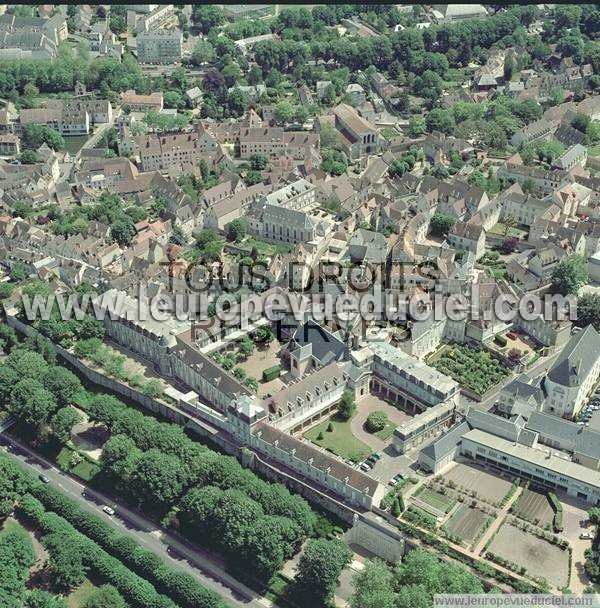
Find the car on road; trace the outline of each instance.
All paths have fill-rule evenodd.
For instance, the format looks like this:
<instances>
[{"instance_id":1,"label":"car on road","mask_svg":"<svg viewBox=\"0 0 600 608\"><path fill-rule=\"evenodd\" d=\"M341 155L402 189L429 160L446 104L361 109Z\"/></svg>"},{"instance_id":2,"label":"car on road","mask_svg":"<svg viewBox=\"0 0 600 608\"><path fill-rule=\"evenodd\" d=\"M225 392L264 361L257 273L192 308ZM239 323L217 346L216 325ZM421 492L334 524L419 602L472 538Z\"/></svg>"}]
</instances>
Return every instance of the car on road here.
<instances>
[{"instance_id":1,"label":"car on road","mask_svg":"<svg viewBox=\"0 0 600 608\"><path fill-rule=\"evenodd\" d=\"M110 516L112 516L115 514L115 510L112 508L108 506L103 506L102 509L103 512Z\"/></svg>"},{"instance_id":2,"label":"car on road","mask_svg":"<svg viewBox=\"0 0 600 608\"><path fill-rule=\"evenodd\" d=\"M44 474L40 474L39 477L38 477L41 482L46 484L50 483L50 479L45 475Z\"/></svg>"},{"instance_id":3,"label":"car on road","mask_svg":"<svg viewBox=\"0 0 600 608\"><path fill-rule=\"evenodd\" d=\"M580 539L585 540L591 540L593 539L593 535L589 532L582 532L579 536Z\"/></svg>"}]
</instances>

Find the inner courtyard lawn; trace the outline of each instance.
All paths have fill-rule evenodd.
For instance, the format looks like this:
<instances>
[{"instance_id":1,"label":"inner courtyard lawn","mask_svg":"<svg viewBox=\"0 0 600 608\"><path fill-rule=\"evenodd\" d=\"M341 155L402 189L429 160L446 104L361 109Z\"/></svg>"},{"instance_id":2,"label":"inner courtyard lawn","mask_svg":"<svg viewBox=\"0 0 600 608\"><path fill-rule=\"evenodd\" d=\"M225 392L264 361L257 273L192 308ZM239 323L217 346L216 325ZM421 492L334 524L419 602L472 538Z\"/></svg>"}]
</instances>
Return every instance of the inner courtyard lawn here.
<instances>
[{"instance_id":1,"label":"inner courtyard lawn","mask_svg":"<svg viewBox=\"0 0 600 608\"><path fill-rule=\"evenodd\" d=\"M309 430L304 435L305 438L345 459L350 459L356 462L360 462L369 456L372 451L370 447L358 439L352 434L351 427L351 419L343 420L335 416L321 423ZM332 428L332 432L327 430L331 422Z\"/></svg>"}]
</instances>

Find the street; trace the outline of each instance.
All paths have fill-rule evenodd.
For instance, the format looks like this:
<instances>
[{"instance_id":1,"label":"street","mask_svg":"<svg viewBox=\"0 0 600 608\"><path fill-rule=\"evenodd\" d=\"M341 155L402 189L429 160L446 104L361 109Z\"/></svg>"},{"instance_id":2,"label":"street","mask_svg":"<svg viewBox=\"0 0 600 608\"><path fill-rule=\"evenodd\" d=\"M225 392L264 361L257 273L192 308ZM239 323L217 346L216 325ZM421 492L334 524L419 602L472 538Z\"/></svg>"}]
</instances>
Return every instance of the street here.
<instances>
[{"instance_id":1,"label":"street","mask_svg":"<svg viewBox=\"0 0 600 608\"><path fill-rule=\"evenodd\" d=\"M2 433L0 437L0 445L3 453L20 463L30 472L36 476L43 474L49 479L51 484L82 507L95 514L121 533L132 538L142 547L153 552L175 569L188 573L206 588L216 592L232 605L241 607L262 608L275 605L250 589L229 575L213 556L164 531L146 518L106 496L85 486L61 471L51 463L12 437ZM103 513L101 509L104 505L112 507L116 513L112 517Z\"/></svg>"}]
</instances>

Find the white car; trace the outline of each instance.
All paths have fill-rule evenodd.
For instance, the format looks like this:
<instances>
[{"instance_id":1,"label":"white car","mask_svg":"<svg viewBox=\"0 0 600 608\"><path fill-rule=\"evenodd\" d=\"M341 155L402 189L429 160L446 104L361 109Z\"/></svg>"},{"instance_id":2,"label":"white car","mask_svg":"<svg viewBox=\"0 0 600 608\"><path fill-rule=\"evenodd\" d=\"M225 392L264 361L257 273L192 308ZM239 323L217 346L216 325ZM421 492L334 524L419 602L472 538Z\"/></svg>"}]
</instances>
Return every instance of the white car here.
<instances>
[{"instance_id":1,"label":"white car","mask_svg":"<svg viewBox=\"0 0 600 608\"><path fill-rule=\"evenodd\" d=\"M593 535L589 532L582 532L579 536L580 539L585 540L591 540L593 539Z\"/></svg>"},{"instance_id":2,"label":"white car","mask_svg":"<svg viewBox=\"0 0 600 608\"><path fill-rule=\"evenodd\" d=\"M115 510L112 508L108 506L103 506L102 509L103 512L110 516L112 516L115 514Z\"/></svg>"}]
</instances>

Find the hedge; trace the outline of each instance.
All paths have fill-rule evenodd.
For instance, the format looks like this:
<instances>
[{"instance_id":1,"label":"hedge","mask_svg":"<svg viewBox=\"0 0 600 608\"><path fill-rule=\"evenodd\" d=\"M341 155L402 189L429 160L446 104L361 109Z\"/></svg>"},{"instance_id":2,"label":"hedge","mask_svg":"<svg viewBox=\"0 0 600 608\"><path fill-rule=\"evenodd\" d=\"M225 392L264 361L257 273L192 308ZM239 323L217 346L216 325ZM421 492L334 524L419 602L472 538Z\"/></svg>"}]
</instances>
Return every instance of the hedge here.
<instances>
[{"instance_id":1,"label":"hedge","mask_svg":"<svg viewBox=\"0 0 600 608\"><path fill-rule=\"evenodd\" d=\"M553 492L549 492L548 497L551 503L555 513L554 514L553 526L555 532L559 532L563 531L563 510L562 505L559 500Z\"/></svg>"},{"instance_id":2,"label":"hedge","mask_svg":"<svg viewBox=\"0 0 600 608\"><path fill-rule=\"evenodd\" d=\"M31 489L31 494L49 510L61 516L77 530L98 544L108 553L122 562L143 578L150 580L161 592L166 594L184 608L225 608L225 603L217 594L203 587L189 574L178 572L165 565L157 555L140 547L133 539L117 532L95 515L82 508L53 488L42 484L34 484Z\"/></svg>"},{"instance_id":3,"label":"hedge","mask_svg":"<svg viewBox=\"0 0 600 608\"><path fill-rule=\"evenodd\" d=\"M497 335L494 340L495 340L496 343L502 347L505 347L507 344L507 339L506 337L501 335Z\"/></svg>"},{"instance_id":4,"label":"hedge","mask_svg":"<svg viewBox=\"0 0 600 608\"><path fill-rule=\"evenodd\" d=\"M281 372L281 365L276 365L266 369L262 371L262 375L263 381L268 382L276 378L278 378Z\"/></svg>"},{"instance_id":5,"label":"hedge","mask_svg":"<svg viewBox=\"0 0 600 608\"><path fill-rule=\"evenodd\" d=\"M117 559L111 556L96 543L79 532L63 518L54 513L46 512L43 504L30 494L26 494L20 499L17 511L37 527L41 529L44 535L55 533L67 533L77 542L82 559L85 565L103 580L113 585L130 605L141 608L177 608L176 604L170 599L158 593L152 584L135 574Z\"/></svg>"}]
</instances>

